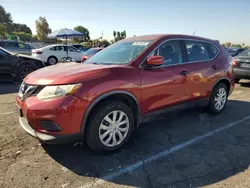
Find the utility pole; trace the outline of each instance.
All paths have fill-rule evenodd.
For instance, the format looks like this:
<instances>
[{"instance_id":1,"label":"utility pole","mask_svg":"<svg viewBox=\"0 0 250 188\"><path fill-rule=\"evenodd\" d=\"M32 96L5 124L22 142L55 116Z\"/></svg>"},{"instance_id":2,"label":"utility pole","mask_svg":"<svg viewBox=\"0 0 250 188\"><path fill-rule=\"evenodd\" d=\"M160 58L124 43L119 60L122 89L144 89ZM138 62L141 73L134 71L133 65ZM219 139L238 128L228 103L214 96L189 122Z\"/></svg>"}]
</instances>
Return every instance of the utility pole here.
<instances>
[{"instance_id":1,"label":"utility pole","mask_svg":"<svg viewBox=\"0 0 250 188\"><path fill-rule=\"evenodd\" d=\"M103 41L103 29L102 31L102 36L101 37Z\"/></svg>"},{"instance_id":2,"label":"utility pole","mask_svg":"<svg viewBox=\"0 0 250 188\"><path fill-rule=\"evenodd\" d=\"M193 37L196 32L195 30L192 35L193 35Z\"/></svg>"}]
</instances>

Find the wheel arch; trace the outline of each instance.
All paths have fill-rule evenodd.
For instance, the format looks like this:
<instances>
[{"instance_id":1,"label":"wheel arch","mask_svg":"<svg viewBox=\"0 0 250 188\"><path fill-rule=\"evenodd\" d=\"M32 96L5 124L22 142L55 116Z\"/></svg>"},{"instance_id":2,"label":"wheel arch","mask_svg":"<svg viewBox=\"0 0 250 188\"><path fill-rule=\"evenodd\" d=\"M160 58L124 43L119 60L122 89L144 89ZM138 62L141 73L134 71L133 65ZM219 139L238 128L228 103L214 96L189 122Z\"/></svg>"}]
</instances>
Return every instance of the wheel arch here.
<instances>
[{"instance_id":1,"label":"wheel arch","mask_svg":"<svg viewBox=\"0 0 250 188\"><path fill-rule=\"evenodd\" d=\"M210 96L211 97L212 92L216 86L217 85L220 83L224 83L226 86L228 90L228 94L229 93L231 88L231 84L230 80L226 77L221 77L223 78L219 78L214 84L211 91Z\"/></svg>"},{"instance_id":2,"label":"wheel arch","mask_svg":"<svg viewBox=\"0 0 250 188\"><path fill-rule=\"evenodd\" d=\"M128 105L132 110L134 115L136 128L138 126L140 122L140 107L138 102L135 96L131 93L127 91L119 90L114 90L116 91L111 91L103 94L95 99L88 107L82 119L81 127L80 131L83 133L85 132L87 125L87 123L91 114L91 113L94 109L96 107L103 102L109 100L116 100L121 101Z\"/></svg>"},{"instance_id":3,"label":"wheel arch","mask_svg":"<svg viewBox=\"0 0 250 188\"><path fill-rule=\"evenodd\" d=\"M53 55L50 55L47 59L47 63L50 63L48 62L49 60L49 59L53 57L54 58L58 61L57 62L59 61L57 57Z\"/></svg>"}]
</instances>

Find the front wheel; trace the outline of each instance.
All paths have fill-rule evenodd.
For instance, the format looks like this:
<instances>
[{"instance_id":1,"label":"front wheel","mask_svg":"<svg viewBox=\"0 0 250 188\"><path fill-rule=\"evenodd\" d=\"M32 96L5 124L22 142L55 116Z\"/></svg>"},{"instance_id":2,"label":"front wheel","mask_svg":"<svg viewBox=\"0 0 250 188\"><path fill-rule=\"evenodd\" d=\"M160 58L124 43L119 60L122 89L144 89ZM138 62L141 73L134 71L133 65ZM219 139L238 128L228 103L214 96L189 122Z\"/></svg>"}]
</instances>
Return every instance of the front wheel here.
<instances>
[{"instance_id":1,"label":"front wheel","mask_svg":"<svg viewBox=\"0 0 250 188\"><path fill-rule=\"evenodd\" d=\"M128 141L133 131L134 127L134 117L131 109L125 104L121 102L117 101L107 101L99 106L91 113L90 120L87 125L86 140L87 144L95 151L112 151L118 149Z\"/></svg>"},{"instance_id":2,"label":"front wheel","mask_svg":"<svg viewBox=\"0 0 250 188\"><path fill-rule=\"evenodd\" d=\"M224 83L220 83L216 85L212 92L209 103L208 108L209 112L213 114L217 114L221 113L224 109L226 105L228 96L228 89Z\"/></svg>"},{"instance_id":3,"label":"front wheel","mask_svg":"<svg viewBox=\"0 0 250 188\"><path fill-rule=\"evenodd\" d=\"M25 64L24 65L20 65L20 67L18 67L17 72L15 77L15 81L20 82L22 82L25 77L29 74L37 69L37 67L31 65Z\"/></svg>"}]
</instances>

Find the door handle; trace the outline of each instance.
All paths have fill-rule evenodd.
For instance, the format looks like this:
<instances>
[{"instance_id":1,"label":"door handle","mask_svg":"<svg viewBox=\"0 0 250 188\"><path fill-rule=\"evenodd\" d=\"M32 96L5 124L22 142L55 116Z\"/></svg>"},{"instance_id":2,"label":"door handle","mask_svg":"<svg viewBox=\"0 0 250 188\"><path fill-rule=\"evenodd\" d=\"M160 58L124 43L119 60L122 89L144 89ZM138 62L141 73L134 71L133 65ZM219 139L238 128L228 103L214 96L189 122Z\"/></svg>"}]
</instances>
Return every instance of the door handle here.
<instances>
[{"instance_id":1,"label":"door handle","mask_svg":"<svg viewBox=\"0 0 250 188\"><path fill-rule=\"evenodd\" d=\"M210 67L215 70L219 67L218 66L214 64L215 65L213 65Z\"/></svg>"},{"instance_id":2,"label":"door handle","mask_svg":"<svg viewBox=\"0 0 250 188\"><path fill-rule=\"evenodd\" d=\"M189 74L189 72L187 71L182 71L181 70L180 75L185 76Z\"/></svg>"}]
</instances>

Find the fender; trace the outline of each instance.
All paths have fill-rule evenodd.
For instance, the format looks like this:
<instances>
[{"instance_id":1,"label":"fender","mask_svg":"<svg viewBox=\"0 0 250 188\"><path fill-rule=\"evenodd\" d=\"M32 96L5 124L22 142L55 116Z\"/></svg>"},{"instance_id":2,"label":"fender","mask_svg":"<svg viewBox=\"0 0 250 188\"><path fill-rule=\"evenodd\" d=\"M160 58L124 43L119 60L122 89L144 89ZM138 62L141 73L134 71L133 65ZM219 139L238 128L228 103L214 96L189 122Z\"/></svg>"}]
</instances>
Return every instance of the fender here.
<instances>
[{"instance_id":1,"label":"fender","mask_svg":"<svg viewBox=\"0 0 250 188\"><path fill-rule=\"evenodd\" d=\"M214 88L220 81L225 80L226 80L231 84L230 80L226 77L222 77L218 79L216 79L218 80L214 83L212 88L211 89L210 95L209 98L210 99L212 92Z\"/></svg>"},{"instance_id":2,"label":"fender","mask_svg":"<svg viewBox=\"0 0 250 188\"><path fill-rule=\"evenodd\" d=\"M136 126L138 127L140 119L140 107L136 98L133 94L127 91L119 90L114 90L116 91L112 91L105 93L102 95L96 98L88 107L85 113L84 114L81 125L80 131L83 133L84 133L86 125L87 119L91 111L95 106L95 105L103 99L109 96L116 94L124 94L129 96L133 98L133 99L136 103L137 108L138 112L137 117L137 124Z\"/></svg>"}]
</instances>

